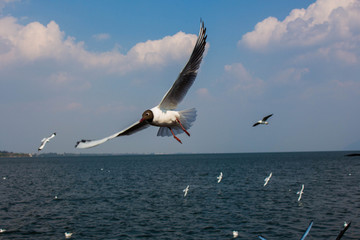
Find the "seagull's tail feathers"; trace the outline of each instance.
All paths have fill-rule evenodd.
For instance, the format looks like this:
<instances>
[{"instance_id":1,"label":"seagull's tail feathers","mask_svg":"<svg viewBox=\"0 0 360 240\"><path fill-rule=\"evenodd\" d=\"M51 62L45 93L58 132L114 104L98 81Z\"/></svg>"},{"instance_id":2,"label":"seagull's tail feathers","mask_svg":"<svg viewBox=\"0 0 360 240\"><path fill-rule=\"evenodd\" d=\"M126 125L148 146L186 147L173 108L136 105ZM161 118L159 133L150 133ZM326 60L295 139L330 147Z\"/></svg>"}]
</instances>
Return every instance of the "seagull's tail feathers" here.
<instances>
[{"instance_id":1,"label":"seagull's tail feathers","mask_svg":"<svg viewBox=\"0 0 360 240\"><path fill-rule=\"evenodd\" d=\"M192 109L188 109L181 111L179 111L180 119L179 119L183 127L187 130L191 127L193 122L195 121L197 116L197 112L195 108L190 108ZM172 136L172 134L169 128L167 127L160 127L158 131L157 136L163 136L161 137L168 136ZM176 135L180 134L184 132L180 126L176 126L171 128Z\"/></svg>"}]
</instances>

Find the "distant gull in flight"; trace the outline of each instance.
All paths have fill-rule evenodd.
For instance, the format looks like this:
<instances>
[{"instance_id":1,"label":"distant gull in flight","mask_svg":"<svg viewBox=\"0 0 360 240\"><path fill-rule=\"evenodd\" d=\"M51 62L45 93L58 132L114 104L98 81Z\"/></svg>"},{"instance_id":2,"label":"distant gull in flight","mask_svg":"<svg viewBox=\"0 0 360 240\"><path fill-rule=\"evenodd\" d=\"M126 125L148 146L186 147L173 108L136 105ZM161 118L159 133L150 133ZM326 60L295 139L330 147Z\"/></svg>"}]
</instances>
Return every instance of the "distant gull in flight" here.
<instances>
[{"instance_id":1,"label":"distant gull in flight","mask_svg":"<svg viewBox=\"0 0 360 240\"><path fill-rule=\"evenodd\" d=\"M344 224L344 228L339 234L336 239L336 240L340 240L349 227L350 227L351 223L350 221L347 225L346 221Z\"/></svg>"},{"instance_id":2,"label":"distant gull in flight","mask_svg":"<svg viewBox=\"0 0 360 240\"><path fill-rule=\"evenodd\" d=\"M300 240L304 240L309 233L313 224L313 221L311 221L307 229Z\"/></svg>"},{"instance_id":3,"label":"distant gull in flight","mask_svg":"<svg viewBox=\"0 0 360 240\"><path fill-rule=\"evenodd\" d=\"M233 238L237 238L238 236L238 231L233 231Z\"/></svg>"},{"instance_id":4,"label":"distant gull in flight","mask_svg":"<svg viewBox=\"0 0 360 240\"><path fill-rule=\"evenodd\" d=\"M71 238L73 234L74 233L66 232L65 232L65 238Z\"/></svg>"},{"instance_id":5,"label":"distant gull in flight","mask_svg":"<svg viewBox=\"0 0 360 240\"><path fill-rule=\"evenodd\" d=\"M184 132L190 137L188 130L196 119L196 109L194 108L180 111L175 111L176 107L183 99L195 80L202 60L205 49L207 36L206 33L206 28L204 28L204 22L201 21L201 25L197 41L190 57L187 63L172 86L164 96L159 105L143 112L141 119L125 129L110 136L97 140L82 140L77 142L75 146L77 148L89 148L94 147L114 138L125 135L130 135L151 126L149 125L160 127L156 136L172 136L180 143L182 143L180 139L174 134L179 134Z\"/></svg>"},{"instance_id":6,"label":"distant gull in flight","mask_svg":"<svg viewBox=\"0 0 360 240\"><path fill-rule=\"evenodd\" d=\"M269 181L272 176L272 171L269 176L264 179L265 183L264 184L265 187L267 185Z\"/></svg>"},{"instance_id":7,"label":"distant gull in flight","mask_svg":"<svg viewBox=\"0 0 360 240\"><path fill-rule=\"evenodd\" d=\"M6 229L0 229L0 233L2 233L6 232Z\"/></svg>"},{"instance_id":8,"label":"distant gull in flight","mask_svg":"<svg viewBox=\"0 0 360 240\"><path fill-rule=\"evenodd\" d=\"M38 147L38 151L41 151L43 149L47 142L48 142L57 135L55 134L57 133L53 133L50 137L46 138L44 138L41 140L41 144L39 148Z\"/></svg>"},{"instance_id":9,"label":"distant gull in flight","mask_svg":"<svg viewBox=\"0 0 360 240\"><path fill-rule=\"evenodd\" d=\"M257 121L254 125L253 123L253 127L254 127L260 124L268 125L267 119L271 117L273 114L269 114L271 115L266 116L261 120Z\"/></svg>"},{"instance_id":10,"label":"distant gull in flight","mask_svg":"<svg viewBox=\"0 0 360 240\"><path fill-rule=\"evenodd\" d=\"M220 174L217 178L218 179L218 183L220 183L223 177L223 173L221 171Z\"/></svg>"},{"instance_id":11,"label":"distant gull in flight","mask_svg":"<svg viewBox=\"0 0 360 240\"><path fill-rule=\"evenodd\" d=\"M302 184L302 186L301 190L297 192L298 196L299 194L298 201L300 201L303 193L304 188L304 184Z\"/></svg>"},{"instance_id":12,"label":"distant gull in flight","mask_svg":"<svg viewBox=\"0 0 360 240\"><path fill-rule=\"evenodd\" d=\"M189 189L189 185L183 190L184 193L184 197L186 197Z\"/></svg>"}]
</instances>

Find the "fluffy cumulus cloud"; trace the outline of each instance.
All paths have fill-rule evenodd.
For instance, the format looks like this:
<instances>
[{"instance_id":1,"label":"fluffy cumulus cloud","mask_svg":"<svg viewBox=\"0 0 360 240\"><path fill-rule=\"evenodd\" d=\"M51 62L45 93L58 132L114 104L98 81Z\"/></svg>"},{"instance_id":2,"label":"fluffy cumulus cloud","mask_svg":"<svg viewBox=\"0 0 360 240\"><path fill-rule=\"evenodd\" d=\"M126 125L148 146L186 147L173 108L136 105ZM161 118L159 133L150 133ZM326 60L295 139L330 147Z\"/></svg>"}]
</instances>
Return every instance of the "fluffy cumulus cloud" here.
<instances>
[{"instance_id":1,"label":"fluffy cumulus cloud","mask_svg":"<svg viewBox=\"0 0 360 240\"><path fill-rule=\"evenodd\" d=\"M96 53L86 50L84 43L66 35L60 28L56 22L52 21L45 25L38 22L32 22L26 25L20 25L15 17L4 17L0 19L0 68L13 64L21 63L30 63L39 60L46 60L50 59L58 62L75 63L86 69L99 69L108 72L123 74L136 70L151 67L161 67L165 65L170 61L182 60L190 54L195 43L197 36L192 34L187 34L179 32L172 36L167 36L159 40L149 40L145 42L138 43L125 54L120 53L117 49L111 51ZM107 38L107 35L97 35L97 38L102 39ZM59 81L62 81L60 77Z\"/></svg>"},{"instance_id":2,"label":"fluffy cumulus cloud","mask_svg":"<svg viewBox=\"0 0 360 240\"><path fill-rule=\"evenodd\" d=\"M288 83L295 83L300 81L303 77L305 75L310 72L308 68L300 68L302 69L292 67L290 68L284 69L279 71L275 77L274 82L281 83L281 84Z\"/></svg>"},{"instance_id":3,"label":"fluffy cumulus cloud","mask_svg":"<svg viewBox=\"0 0 360 240\"><path fill-rule=\"evenodd\" d=\"M330 48L334 49L334 53L350 62L358 61L357 57L351 54L352 50L359 47L360 37L360 1L356 0L318 0L306 9L293 9L290 13L283 21L279 21L276 17L269 17L256 24L255 29L251 32L245 34L239 42L239 44L243 44L248 47L255 50L265 50L282 47L305 47L323 45L328 45L322 51L327 55Z\"/></svg>"},{"instance_id":4,"label":"fluffy cumulus cloud","mask_svg":"<svg viewBox=\"0 0 360 240\"><path fill-rule=\"evenodd\" d=\"M230 90L235 92L240 91L251 93L259 94L262 93L263 89L265 85L264 81L256 77L252 76L244 66L240 63L234 63L230 65L225 65L224 69L225 71L225 76L224 78Z\"/></svg>"}]
</instances>

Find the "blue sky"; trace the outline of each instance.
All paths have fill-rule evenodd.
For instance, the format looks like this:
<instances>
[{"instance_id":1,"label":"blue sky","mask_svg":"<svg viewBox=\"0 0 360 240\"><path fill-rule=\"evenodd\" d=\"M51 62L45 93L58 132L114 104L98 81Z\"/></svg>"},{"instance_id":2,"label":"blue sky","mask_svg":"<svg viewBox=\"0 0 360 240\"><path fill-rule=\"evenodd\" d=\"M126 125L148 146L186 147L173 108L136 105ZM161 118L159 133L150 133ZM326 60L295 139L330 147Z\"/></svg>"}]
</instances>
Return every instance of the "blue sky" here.
<instances>
[{"instance_id":1,"label":"blue sky","mask_svg":"<svg viewBox=\"0 0 360 240\"><path fill-rule=\"evenodd\" d=\"M360 118L360 1L346 0L316 0L237 1L105 1L62 1L0 0L0 150L19 152L36 152L42 138L56 131L58 135L45 147L44 152L71 153L190 153L255 152L354 150L360 149L359 127L357 123ZM158 104L188 60L199 30L200 18L204 20L208 35L207 51L196 80L178 110L195 107L198 112L198 118L190 130L191 137L181 134L182 145L170 137L156 137L157 127L152 127L131 136L118 138L92 149L79 150L74 148L76 141L83 139L98 139L112 134L139 120L143 111ZM253 123L269 113L274 113L268 126L251 127Z\"/></svg>"}]
</instances>

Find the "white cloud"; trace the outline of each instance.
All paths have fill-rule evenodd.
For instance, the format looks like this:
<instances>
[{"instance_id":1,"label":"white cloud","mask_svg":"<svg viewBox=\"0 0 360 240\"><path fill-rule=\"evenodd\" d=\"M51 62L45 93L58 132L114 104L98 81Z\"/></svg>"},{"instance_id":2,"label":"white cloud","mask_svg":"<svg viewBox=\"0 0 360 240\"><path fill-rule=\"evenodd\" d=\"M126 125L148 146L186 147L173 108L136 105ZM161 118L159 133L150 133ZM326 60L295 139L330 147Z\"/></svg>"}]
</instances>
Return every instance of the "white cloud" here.
<instances>
[{"instance_id":1,"label":"white cloud","mask_svg":"<svg viewBox=\"0 0 360 240\"><path fill-rule=\"evenodd\" d=\"M100 41L106 40L110 38L110 35L106 33L101 33L99 34L95 34L92 36L95 40Z\"/></svg>"},{"instance_id":2,"label":"white cloud","mask_svg":"<svg viewBox=\"0 0 360 240\"><path fill-rule=\"evenodd\" d=\"M262 93L263 89L265 85L264 81L258 78L252 76L245 68L241 63L234 63L230 65L225 65L224 69L225 71L225 80L228 84L230 91L251 91L252 93L256 93L258 94Z\"/></svg>"},{"instance_id":3,"label":"white cloud","mask_svg":"<svg viewBox=\"0 0 360 240\"><path fill-rule=\"evenodd\" d=\"M81 109L83 108L81 107L83 107L81 103L75 102L70 102L72 103L68 103L64 108L64 110L69 111L75 111Z\"/></svg>"},{"instance_id":4,"label":"white cloud","mask_svg":"<svg viewBox=\"0 0 360 240\"><path fill-rule=\"evenodd\" d=\"M359 47L360 37L360 1L356 0L318 0L306 9L293 9L290 13L282 22L274 17L269 17L255 25L254 31L245 34L239 42L239 44L243 44L248 47L255 50L267 50L282 47L300 47L314 46L326 44L331 45L338 42L343 42L356 41L356 47Z\"/></svg>"},{"instance_id":5,"label":"white cloud","mask_svg":"<svg viewBox=\"0 0 360 240\"><path fill-rule=\"evenodd\" d=\"M197 90L197 94L200 96L205 97L209 95L209 90L206 88L201 88Z\"/></svg>"},{"instance_id":6,"label":"white cloud","mask_svg":"<svg viewBox=\"0 0 360 240\"><path fill-rule=\"evenodd\" d=\"M26 25L22 25L18 23L16 18L11 17L0 18L0 69L7 65L16 64L20 62L29 63L39 60L46 60L50 59L62 63L75 63L84 68L99 69L114 73L123 74L136 70L150 67L155 68L160 68L168 64L169 61L173 61L182 60L190 55L197 37L196 35L179 32L172 36L167 36L159 40L150 40L139 43L129 50L127 54L122 54L115 49L114 50L100 53L91 52L86 50L83 42L76 41L75 38L68 36L62 31L57 23L52 21L45 26L38 22L32 22Z\"/></svg>"},{"instance_id":7,"label":"white cloud","mask_svg":"<svg viewBox=\"0 0 360 240\"><path fill-rule=\"evenodd\" d=\"M309 69L307 68L298 68L292 67L282 70L280 70L277 74L274 80L274 82L283 84L288 83L295 83L301 81L301 80L305 74L309 73Z\"/></svg>"},{"instance_id":8,"label":"white cloud","mask_svg":"<svg viewBox=\"0 0 360 240\"><path fill-rule=\"evenodd\" d=\"M0 0L0 13L2 13L2 11L5 7L7 3L8 4L12 2L16 2L21 0Z\"/></svg>"},{"instance_id":9,"label":"white cloud","mask_svg":"<svg viewBox=\"0 0 360 240\"><path fill-rule=\"evenodd\" d=\"M85 81L81 78L76 77L72 75L68 72L57 72L50 75L48 83L50 84L52 88L56 88L57 89L60 87L66 88L73 91L83 91L88 89L91 88L91 83L87 81Z\"/></svg>"}]
</instances>

